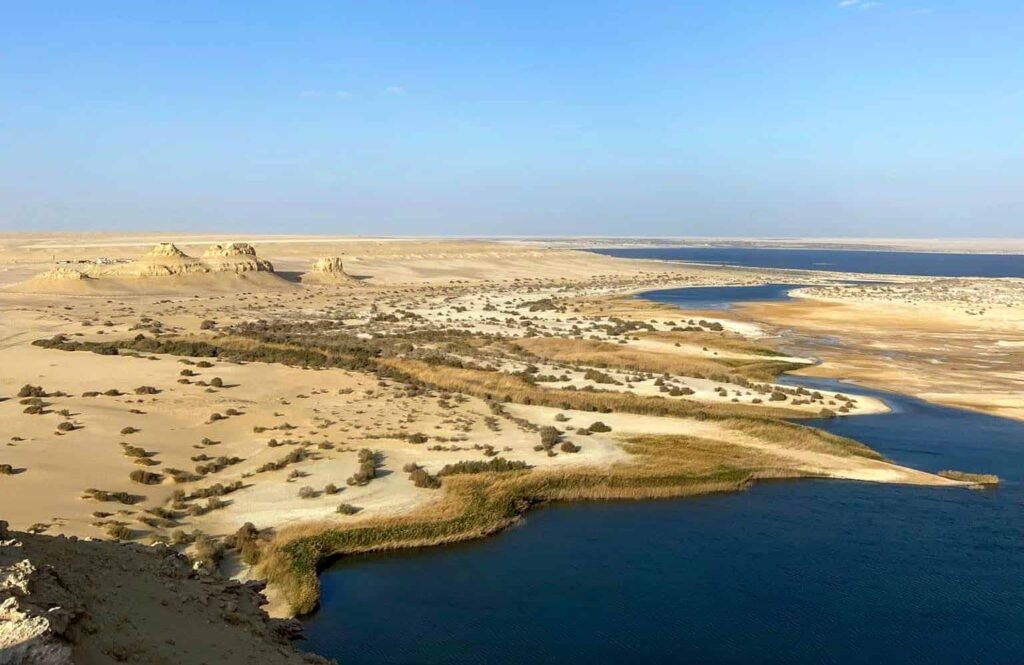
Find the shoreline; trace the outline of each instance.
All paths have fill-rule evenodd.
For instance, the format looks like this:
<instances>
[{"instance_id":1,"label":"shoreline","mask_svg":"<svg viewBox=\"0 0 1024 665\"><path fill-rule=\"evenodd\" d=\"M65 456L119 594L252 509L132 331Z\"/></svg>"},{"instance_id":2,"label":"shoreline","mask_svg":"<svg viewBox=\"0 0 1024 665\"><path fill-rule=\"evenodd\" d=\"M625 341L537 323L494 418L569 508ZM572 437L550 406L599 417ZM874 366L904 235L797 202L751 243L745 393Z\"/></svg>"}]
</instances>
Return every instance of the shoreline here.
<instances>
[{"instance_id":1,"label":"shoreline","mask_svg":"<svg viewBox=\"0 0 1024 665\"><path fill-rule=\"evenodd\" d=\"M774 323L733 310L694 313L635 297L641 292L671 288L763 285L788 272L674 265L581 252L485 242L299 243L267 244L268 258L281 274L218 273L216 291L203 279L134 276L129 298L97 293L68 298L45 279L33 282L37 292L3 292L0 355L12 371L0 381L0 411L12 428L0 462L15 472L0 480L0 497L33 497L9 503L16 528L121 540L163 542L189 553L204 569L222 563L231 574L270 578L267 594L279 614L308 611L317 603L317 572L331 556L482 538L514 523L535 504L566 500L647 499L741 490L762 479L825 478L877 483L965 487L970 485L891 463L857 442L814 429L814 418L871 416L887 409L880 400L778 383L777 377L806 368L812 359L778 352L773 341ZM194 266L187 251L163 245L125 268ZM314 263L341 266L343 255L345 280L312 286L302 278ZM7 283L45 267L51 257L17 254L17 271L2 274ZM266 263L250 246L232 246L240 270ZM58 256L74 262L91 251L69 248ZM805 275L806 288L824 288L820 274ZM487 465L497 458L514 464L495 472ZM270 281L289 283L287 290L265 288ZM121 282L96 278L116 292Z\"/></svg>"}]
</instances>

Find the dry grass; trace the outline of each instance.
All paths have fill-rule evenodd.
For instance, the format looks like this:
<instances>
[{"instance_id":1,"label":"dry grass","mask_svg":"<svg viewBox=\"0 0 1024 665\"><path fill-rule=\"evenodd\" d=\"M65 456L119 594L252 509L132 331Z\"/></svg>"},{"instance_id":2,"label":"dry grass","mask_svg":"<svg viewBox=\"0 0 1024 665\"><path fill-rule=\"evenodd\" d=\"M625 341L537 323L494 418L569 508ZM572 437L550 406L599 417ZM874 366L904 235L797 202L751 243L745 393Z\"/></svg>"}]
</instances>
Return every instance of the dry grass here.
<instances>
[{"instance_id":1,"label":"dry grass","mask_svg":"<svg viewBox=\"0 0 1024 665\"><path fill-rule=\"evenodd\" d=\"M550 361L662 374L666 373L729 382L746 379L769 381L785 371L803 366L770 359L768 350L731 340L721 344L725 339L712 334L691 333L700 339L687 338L689 334L664 334L669 342L684 340L688 344L699 344L710 349L720 349L765 355L763 359L744 359L712 358L677 352L666 352L632 349L620 344L606 342L549 337L524 338L515 342L515 346L533 355Z\"/></svg>"},{"instance_id":2,"label":"dry grass","mask_svg":"<svg viewBox=\"0 0 1024 665\"><path fill-rule=\"evenodd\" d=\"M389 367L426 384L445 390L469 394L483 399L595 412L616 412L655 416L694 417L700 419L746 418L809 418L815 415L807 412L777 407L762 407L731 403L707 404L685 399L638 396L634 394L614 391L571 391L541 388L530 383L518 376L497 372L433 365L412 359L390 358L378 360L379 364Z\"/></svg>"},{"instance_id":3,"label":"dry grass","mask_svg":"<svg viewBox=\"0 0 1024 665\"><path fill-rule=\"evenodd\" d=\"M738 418L724 421L720 423L727 428L744 433L758 440L779 444L788 448L813 451L840 456L857 456L877 460L884 460L883 456L867 446L856 441L813 428L787 422L764 419L742 419Z\"/></svg>"},{"instance_id":4,"label":"dry grass","mask_svg":"<svg viewBox=\"0 0 1024 665\"><path fill-rule=\"evenodd\" d=\"M625 296L602 296L575 300L572 304L574 312L586 316L612 317L630 319L643 319L686 320L691 318L690 314L675 306L646 300L629 295Z\"/></svg>"},{"instance_id":5,"label":"dry grass","mask_svg":"<svg viewBox=\"0 0 1024 665\"><path fill-rule=\"evenodd\" d=\"M716 332L703 332L689 331L685 332L673 331L658 331L654 332L639 332L636 336L645 339L669 343L676 343L706 346L710 349L722 351L762 356L769 358L782 355L774 350L746 339L734 333Z\"/></svg>"}]
</instances>

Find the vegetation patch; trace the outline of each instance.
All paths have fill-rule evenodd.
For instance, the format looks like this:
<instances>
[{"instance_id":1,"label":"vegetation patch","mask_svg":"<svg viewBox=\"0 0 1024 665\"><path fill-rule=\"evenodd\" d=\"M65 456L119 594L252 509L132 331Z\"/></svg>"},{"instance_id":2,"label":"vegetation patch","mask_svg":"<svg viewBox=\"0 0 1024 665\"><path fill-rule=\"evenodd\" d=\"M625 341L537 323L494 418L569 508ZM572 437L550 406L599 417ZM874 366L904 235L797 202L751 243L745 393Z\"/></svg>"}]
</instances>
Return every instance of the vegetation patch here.
<instances>
[{"instance_id":1,"label":"vegetation patch","mask_svg":"<svg viewBox=\"0 0 1024 665\"><path fill-rule=\"evenodd\" d=\"M586 469L517 473L480 471L473 461L451 466L463 471L438 474L446 476L444 496L413 515L361 520L346 525L336 522L304 524L283 530L269 543L260 559L261 573L281 589L296 614L308 613L316 607L318 596L317 571L328 560L339 555L434 545L483 537L511 525L530 507L545 501L593 499L645 499L741 490L757 478L796 477L807 475L786 462L748 447L687 437L657 436L633 438L625 445L635 460L609 469ZM496 461L481 462L510 470L522 463Z\"/></svg>"},{"instance_id":2,"label":"vegetation patch","mask_svg":"<svg viewBox=\"0 0 1024 665\"><path fill-rule=\"evenodd\" d=\"M953 470L942 470L937 473L939 476L956 481L965 482L981 485L998 485L1000 481L998 475L972 473Z\"/></svg>"}]
</instances>

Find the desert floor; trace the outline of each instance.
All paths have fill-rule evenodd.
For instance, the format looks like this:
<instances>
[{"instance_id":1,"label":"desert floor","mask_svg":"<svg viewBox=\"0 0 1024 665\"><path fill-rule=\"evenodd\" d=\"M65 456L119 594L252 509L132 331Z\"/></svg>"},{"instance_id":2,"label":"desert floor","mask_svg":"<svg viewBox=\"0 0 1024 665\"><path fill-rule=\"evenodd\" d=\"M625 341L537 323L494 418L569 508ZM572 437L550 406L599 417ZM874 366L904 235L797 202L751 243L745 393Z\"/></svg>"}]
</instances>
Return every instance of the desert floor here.
<instances>
[{"instance_id":1,"label":"desert floor","mask_svg":"<svg viewBox=\"0 0 1024 665\"><path fill-rule=\"evenodd\" d=\"M532 474L628 473L657 466L652 441L670 447L673 465L697 475L738 468L753 477L802 476L957 486L954 481L893 464L845 443L779 431L778 419L813 417L825 411L845 418L887 410L877 399L800 392L775 384L774 376L785 370L837 377L1010 417L1024 417L1019 397L1024 379L1024 287L1019 280L901 280L885 286L843 285L846 276L715 268L618 259L533 243L419 239L245 238L276 271L65 280L36 277L58 265L77 269L102 259L127 266L158 242L173 242L190 257L227 238L215 236L19 235L0 238L0 470L0 516L20 530L204 547L250 523L266 537L306 522L338 529L416 514L445 502L445 466L502 459L524 463ZM773 282L807 283L796 301L748 305L724 312L687 313L629 297L648 288ZM781 331L839 338L842 347L807 344L813 354L789 354ZM341 257L347 277L309 275L311 262L320 257ZM258 574L230 555L220 561L239 575ZM190 354L182 344L200 342L217 354Z\"/></svg>"}]
</instances>

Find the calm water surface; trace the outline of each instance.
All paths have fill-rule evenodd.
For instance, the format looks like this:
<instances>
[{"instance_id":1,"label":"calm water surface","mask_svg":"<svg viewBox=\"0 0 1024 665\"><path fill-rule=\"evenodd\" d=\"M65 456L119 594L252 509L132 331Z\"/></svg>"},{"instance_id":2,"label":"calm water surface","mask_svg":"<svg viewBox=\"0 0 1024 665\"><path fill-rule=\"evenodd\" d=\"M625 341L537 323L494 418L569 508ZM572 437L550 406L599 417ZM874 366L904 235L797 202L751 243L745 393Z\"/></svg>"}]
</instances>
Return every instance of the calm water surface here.
<instances>
[{"instance_id":1,"label":"calm water surface","mask_svg":"<svg viewBox=\"0 0 1024 665\"><path fill-rule=\"evenodd\" d=\"M789 291L793 289L804 288L809 285L772 283L763 285L724 287L694 287L658 290L647 292L641 295L645 299L660 303L675 305L685 309L710 310L730 308L734 303L743 302L783 301L790 300Z\"/></svg>"},{"instance_id":2,"label":"calm water surface","mask_svg":"<svg viewBox=\"0 0 1024 665\"><path fill-rule=\"evenodd\" d=\"M745 493L663 501L562 504L529 514L524 525L487 540L458 546L344 559L322 575L322 610L307 621L308 648L346 663L733 663L1024 662L1024 424L928 404L912 398L802 378L799 382L820 389L881 396L895 413L818 422L824 429L865 442L897 462L932 471L946 468L998 473L1005 482L994 491L900 487L833 481L799 481L762 484Z\"/></svg>"},{"instance_id":3,"label":"calm water surface","mask_svg":"<svg viewBox=\"0 0 1024 665\"><path fill-rule=\"evenodd\" d=\"M937 254L931 253L851 250L748 248L674 247L667 248L592 249L597 253L620 257L671 260L752 267L835 271L842 272L911 275L997 277L1024 277L1024 255L966 254Z\"/></svg>"}]
</instances>

